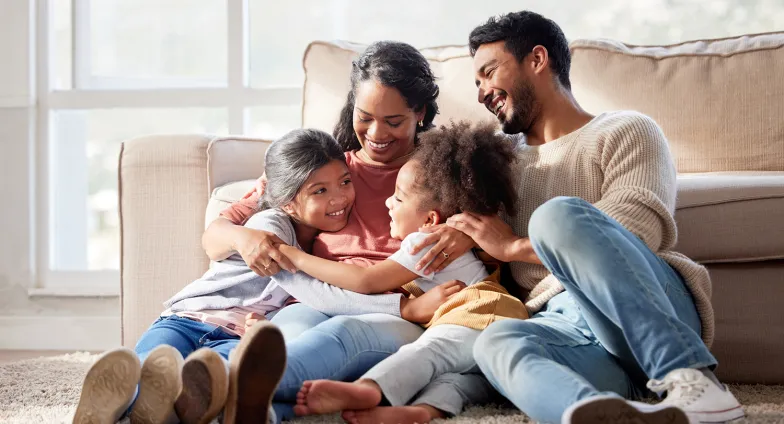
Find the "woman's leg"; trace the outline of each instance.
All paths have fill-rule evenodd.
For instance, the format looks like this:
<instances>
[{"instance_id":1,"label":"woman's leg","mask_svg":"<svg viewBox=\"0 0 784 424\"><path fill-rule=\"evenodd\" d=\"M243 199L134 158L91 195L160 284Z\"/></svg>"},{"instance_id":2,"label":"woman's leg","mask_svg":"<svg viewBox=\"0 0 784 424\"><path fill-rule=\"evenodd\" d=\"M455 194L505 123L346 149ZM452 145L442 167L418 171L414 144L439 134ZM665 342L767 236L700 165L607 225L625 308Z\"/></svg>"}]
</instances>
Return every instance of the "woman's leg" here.
<instances>
[{"instance_id":1,"label":"woman's leg","mask_svg":"<svg viewBox=\"0 0 784 424\"><path fill-rule=\"evenodd\" d=\"M296 396L304 381L316 379L329 379L345 381L354 381L376 364L396 351L402 346L415 340L425 331L422 327L391 315L381 314L369 314L367 315L334 317L302 333L299 337L287 344L287 359L286 370L273 400L289 405L275 405L275 410L278 420L293 418L291 406L296 402Z\"/></svg>"},{"instance_id":2,"label":"woman's leg","mask_svg":"<svg viewBox=\"0 0 784 424\"><path fill-rule=\"evenodd\" d=\"M295 303L268 315L269 320L279 328L282 333L287 344L296 338L304 332L329 319L330 317L302 303Z\"/></svg>"}]
</instances>

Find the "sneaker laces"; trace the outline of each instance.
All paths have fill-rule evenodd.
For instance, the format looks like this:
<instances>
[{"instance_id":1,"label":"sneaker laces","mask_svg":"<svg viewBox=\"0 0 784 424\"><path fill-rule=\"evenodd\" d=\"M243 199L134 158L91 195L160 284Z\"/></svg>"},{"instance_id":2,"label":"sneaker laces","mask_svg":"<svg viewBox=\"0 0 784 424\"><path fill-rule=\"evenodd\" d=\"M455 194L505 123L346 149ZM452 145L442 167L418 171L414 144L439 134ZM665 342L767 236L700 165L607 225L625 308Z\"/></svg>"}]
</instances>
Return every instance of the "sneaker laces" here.
<instances>
[{"instance_id":1,"label":"sneaker laces","mask_svg":"<svg viewBox=\"0 0 784 424\"><path fill-rule=\"evenodd\" d=\"M676 370L667 375L663 380L658 380L652 379L647 383L647 387L651 390L658 393L667 392L667 397L662 403L670 404L676 406L685 407L693 403L699 399L705 391L708 386L705 378L699 371L693 370Z\"/></svg>"}]
</instances>

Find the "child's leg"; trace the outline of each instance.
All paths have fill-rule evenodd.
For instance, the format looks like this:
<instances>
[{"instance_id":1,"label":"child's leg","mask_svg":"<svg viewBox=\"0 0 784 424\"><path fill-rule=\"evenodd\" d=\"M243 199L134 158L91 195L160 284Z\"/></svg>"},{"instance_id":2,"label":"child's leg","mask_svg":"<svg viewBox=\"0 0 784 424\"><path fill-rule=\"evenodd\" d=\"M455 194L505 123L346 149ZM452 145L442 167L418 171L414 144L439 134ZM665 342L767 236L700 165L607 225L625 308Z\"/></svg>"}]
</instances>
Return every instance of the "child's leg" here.
<instances>
[{"instance_id":1,"label":"child's leg","mask_svg":"<svg viewBox=\"0 0 784 424\"><path fill-rule=\"evenodd\" d=\"M480 331L454 325L441 325L429 329L416 341L403 347L396 353L379 363L369 371L356 383L346 383L324 380L305 383L298 395L296 412L301 415L329 413L347 409L366 409L378 405L383 394L393 406L403 406L432 380L441 375L452 372L465 372L476 368L472 352L474 342Z\"/></svg>"},{"instance_id":2,"label":"child's leg","mask_svg":"<svg viewBox=\"0 0 784 424\"><path fill-rule=\"evenodd\" d=\"M152 350L161 345L166 345L171 346L178 350L183 357L187 357L192 352L199 348L204 338L217 330L216 326L172 315L168 317L162 317L152 324L150 328L141 336L134 349L142 364Z\"/></svg>"},{"instance_id":3,"label":"child's leg","mask_svg":"<svg viewBox=\"0 0 784 424\"><path fill-rule=\"evenodd\" d=\"M209 333L200 339L201 348L197 350L188 356L182 368L181 376L182 380L182 392L175 404L175 409L180 419L183 424L205 424L211 422L220 412L223 408L228 394L229 380L229 369L228 360L230 352L240 343L240 337L218 329Z\"/></svg>"},{"instance_id":4,"label":"child's leg","mask_svg":"<svg viewBox=\"0 0 784 424\"><path fill-rule=\"evenodd\" d=\"M427 405L441 412L448 417L459 415L465 406L473 404L484 404L501 401L502 398L482 374L477 372L460 374L454 373L443 374L427 385L416 397L411 404L416 405Z\"/></svg>"},{"instance_id":5,"label":"child's leg","mask_svg":"<svg viewBox=\"0 0 784 424\"><path fill-rule=\"evenodd\" d=\"M349 424L369 424L383 422L392 422L402 424L425 423L437 419L454 416L460 413L465 405L489 403L493 401L500 400L500 396L483 376L477 373L470 373L462 374L448 373L439 376L420 392L410 406L376 407L370 409L344 412L343 417Z\"/></svg>"},{"instance_id":6,"label":"child's leg","mask_svg":"<svg viewBox=\"0 0 784 424\"><path fill-rule=\"evenodd\" d=\"M141 337L135 348L137 354L142 362L142 369L137 398L130 411L131 422L165 422L175 416L175 404L182 393L182 379L181 372L184 358L201 346L215 334L224 334L220 329L212 325L176 316L171 316L157 320Z\"/></svg>"},{"instance_id":7,"label":"child's leg","mask_svg":"<svg viewBox=\"0 0 784 424\"><path fill-rule=\"evenodd\" d=\"M392 406L402 406L407 404L411 399L431 382L441 375L449 373L464 373L477 369L472 350L475 341L481 331L455 325L440 325L427 329L418 340L401 348L398 352L380 363L363 375L362 380L371 380L378 384L386 398Z\"/></svg>"}]
</instances>

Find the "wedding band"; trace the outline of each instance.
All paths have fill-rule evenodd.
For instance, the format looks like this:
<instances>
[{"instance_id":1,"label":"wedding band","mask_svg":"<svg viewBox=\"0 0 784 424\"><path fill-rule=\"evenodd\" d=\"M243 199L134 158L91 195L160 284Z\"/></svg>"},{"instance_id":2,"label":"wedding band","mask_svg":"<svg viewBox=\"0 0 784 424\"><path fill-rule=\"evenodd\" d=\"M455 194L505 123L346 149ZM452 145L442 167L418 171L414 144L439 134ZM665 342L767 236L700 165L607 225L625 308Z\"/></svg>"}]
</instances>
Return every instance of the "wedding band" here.
<instances>
[{"instance_id":1,"label":"wedding band","mask_svg":"<svg viewBox=\"0 0 784 424\"><path fill-rule=\"evenodd\" d=\"M449 254L444 251L441 252L445 259L448 259L449 258Z\"/></svg>"}]
</instances>

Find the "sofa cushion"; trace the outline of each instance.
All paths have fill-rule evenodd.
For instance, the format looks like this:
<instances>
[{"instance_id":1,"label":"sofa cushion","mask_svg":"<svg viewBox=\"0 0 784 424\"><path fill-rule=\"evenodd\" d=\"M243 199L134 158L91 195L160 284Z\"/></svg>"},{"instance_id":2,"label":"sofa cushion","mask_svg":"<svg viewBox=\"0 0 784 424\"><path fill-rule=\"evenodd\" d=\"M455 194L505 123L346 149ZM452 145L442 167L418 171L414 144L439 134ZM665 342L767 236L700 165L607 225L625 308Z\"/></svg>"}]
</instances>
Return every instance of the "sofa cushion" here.
<instances>
[{"instance_id":1,"label":"sofa cushion","mask_svg":"<svg viewBox=\"0 0 784 424\"><path fill-rule=\"evenodd\" d=\"M743 262L784 258L784 172L739 172L734 173L683 174L678 176L678 197L676 217L679 232L677 250L700 262Z\"/></svg>"},{"instance_id":2,"label":"sofa cushion","mask_svg":"<svg viewBox=\"0 0 784 424\"><path fill-rule=\"evenodd\" d=\"M678 176L678 201L676 215L679 233L677 250L702 263L747 262L751 261L784 258L784 172L776 173L730 173L684 174ZM225 185L214 190L207 209L207 223L216 217L218 213L253 187L254 180L244 180Z\"/></svg>"},{"instance_id":3,"label":"sofa cushion","mask_svg":"<svg viewBox=\"0 0 784 424\"><path fill-rule=\"evenodd\" d=\"M771 33L716 40L695 41L676 45L639 47L607 40L577 40L571 43L573 56L571 71L573 92L582 106L592 113L623 109L637 110L653 117L662 127L670 142L679 172L750 171L784 171L784 101L784 43L784 33ZM343 42L313 42L306 51L303 61L305 76L303 100L303 125L331 132L350 87L349 78L352 62L366 46ZM445 123L451 119L490 120L494 119L476 100L472 63L466 46L449 46L422 50L438 78L440 114L435 123Z\"/></svg>"},{"instance_id":4,"label":"sofa cushion","mask_svg":"<svg viewBox=\"0 0 784 424\"><path fill-rule=\"evenodd\" d=\"M342 42L320 42L312 42L305 52L303 63L305 74L302 115L303 119L303 127L311 127L331 132L337 120L350 88L350 76L352 61L365 49L365 45ZM476 120L495 120L477 100L477 92L474 84L472 60L465 45L421 49L422 54L427 58L436 77L440 88L438 102L440 113L436 118L436 123L446 123L451 119L458 120L463 119Z\"/></svg>"},{"instance_id":5,"label":"sofa cushion","mask_svg":"<svg viewBox=\"0 0 784 424\"><path fill-rule=\"evenodd\" d=\"M784 74L784 32L714 40L694 41L668 46L635 46L607 40L578 40L571 43L572 56L571 77L574 94L580 104L591 113L622 109L637 110L654 118L663 129L670 143L679 172L744 171L784 171Z\"/></svg>"}]
</instances>

